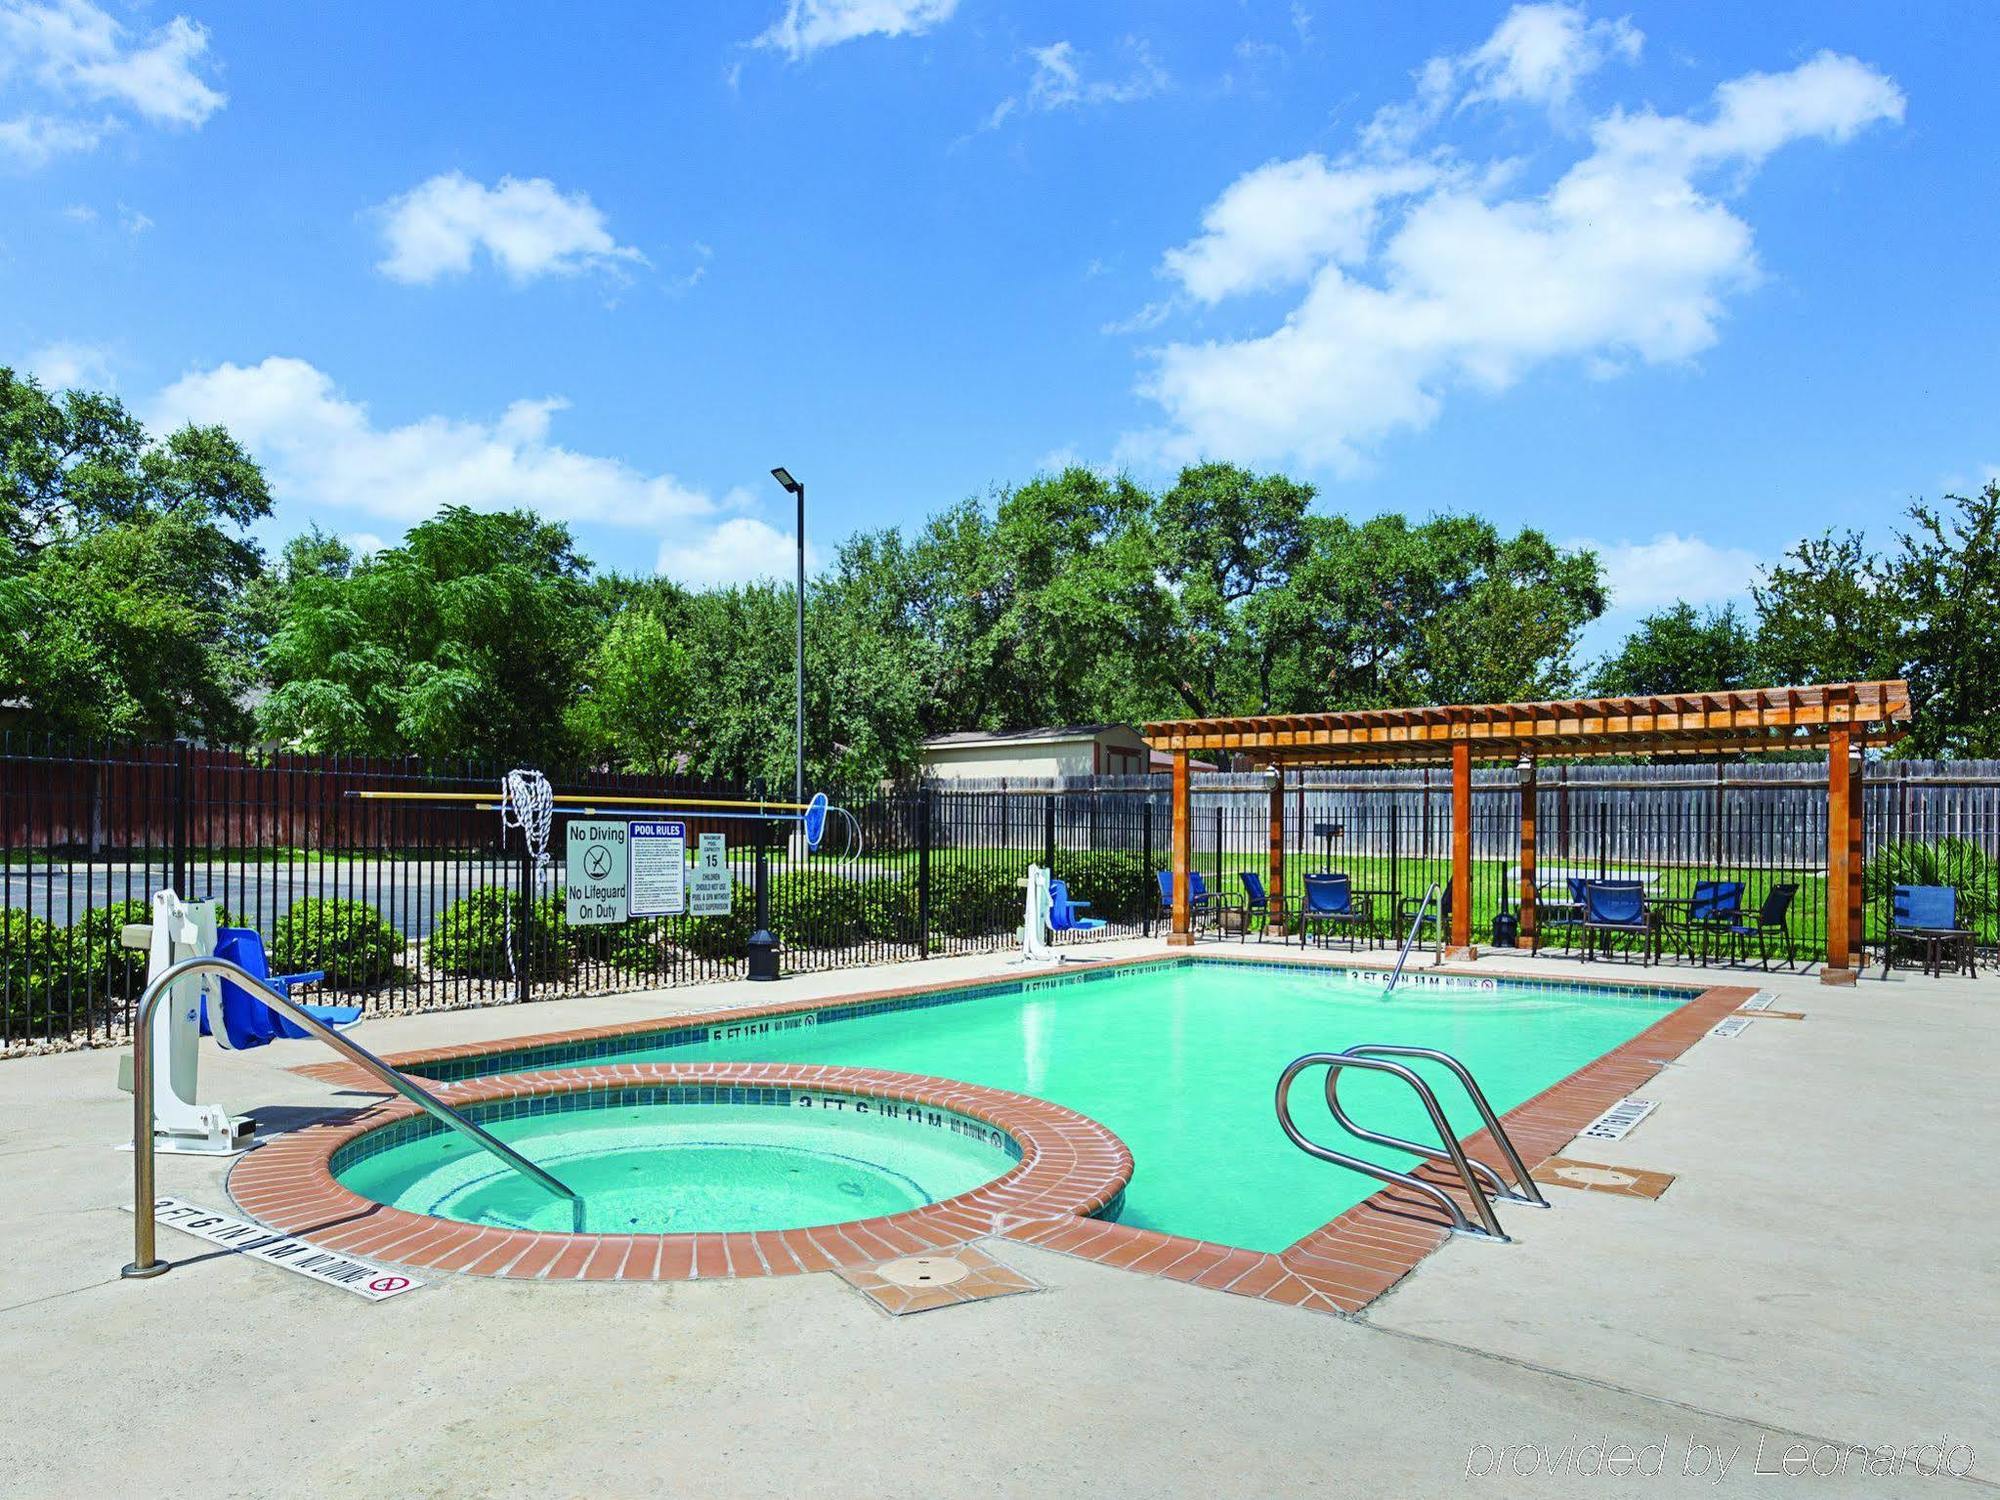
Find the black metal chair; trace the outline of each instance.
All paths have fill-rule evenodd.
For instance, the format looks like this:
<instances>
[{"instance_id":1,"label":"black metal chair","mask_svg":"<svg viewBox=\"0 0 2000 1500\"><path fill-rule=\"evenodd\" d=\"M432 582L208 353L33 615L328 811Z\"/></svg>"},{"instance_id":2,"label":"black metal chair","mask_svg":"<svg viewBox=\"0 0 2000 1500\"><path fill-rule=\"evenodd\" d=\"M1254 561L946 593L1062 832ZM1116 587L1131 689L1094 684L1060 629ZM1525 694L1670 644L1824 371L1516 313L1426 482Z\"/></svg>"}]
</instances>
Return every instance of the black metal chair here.
<instances>
[{"instance_id":1,"label":"black metal chair","mask_svg":"<svg viewBox=\"0 0 2000 1500\"><path fill-rule=\"evenodd\" d=\"M1761 966L1767 970L1770 966L1769 947L1773 933L1783 937L1786 952L1785 967L1789 969L1795 966L1795 944L1789 925L1789 910L1798 890L1795 883L1781 883L1772 887L1756 911L1746 920L1740 916L1726 930L1731 942L1732 960L1746 960L1749 940L1755 938L1758 942Z\"/></svg>"}]
</instances>

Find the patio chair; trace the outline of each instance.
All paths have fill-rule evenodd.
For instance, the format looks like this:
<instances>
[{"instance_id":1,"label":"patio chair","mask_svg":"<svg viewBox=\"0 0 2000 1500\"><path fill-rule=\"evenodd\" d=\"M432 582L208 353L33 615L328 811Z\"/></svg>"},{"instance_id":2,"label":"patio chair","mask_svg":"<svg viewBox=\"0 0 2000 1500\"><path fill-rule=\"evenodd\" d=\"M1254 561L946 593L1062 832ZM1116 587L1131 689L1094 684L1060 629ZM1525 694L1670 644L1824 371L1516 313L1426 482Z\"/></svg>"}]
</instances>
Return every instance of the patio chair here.
<instances>
[{"instance_id":1,"label":"patio chair","mask_svg":"<svg viewBox=\"0 0 2000 1500\"><path fill-rule=\"evenodd\" d=\"M1453 896L1453 883L1448 880L1443 885L1439 901L1422 912L1422 931L1448 930L1451 919ZM1397 905L1395 938L1399 944L1408 933L1413 922L1417 920L1419 909L1423 908L1424 898L1422 894L1401 899Z\"/></svg>"},{"instance_id":2,"label":"patio chair","mask_svg":"<svg viewBox=\"0 0 2000 1500\"><path fill-rule=\"evenodd\" d=\"M1207 890L1203 877L1199 871L1190 871L1189 913L1191 927L1197 929L1205 923L1213 923L1216 905L1213 894ZM1164 922L1171 922L1173 904L1172 871L1162 869L1155 872L1159 888L1160 900L1158 919Z\"/></svg>"},{"instance_id":3,"label":"patio chair","mask_svg":"<svg viewBox=\"0 0 2000 1500\"><path fill-rule=\"evenodd\" d=\"M220 1045L236 1051L266 1045L272 1040L306 1038L311 1034L285 1014L276 1011L237 984L220 979L220 1028L213 1032L205 998L202 1007L201 1027L203 1034L215 1034ZM326 978L324 970L272 976L261 934L252 929L222 927L217 930L216 957L233 962L289 1000L293 986L321 982ZM306 1005L307 1012L326 1026L341 1028L358 1023L364 1011L360 1005Z\"/></svg>"},{"instance_id":4,"label":"patio chair","mask_svg":"<svg viewBox=\"0 0 2000 1500\"><path fill-rule=\"evenodd\" d=\"M1083 917L1077 914L1091 903L1072 901L1065 880L1053 878L1049 882L1050 907L1049 912L1049 925L1052 932L1076 931L1087 932L1100 930L1109 925L1105 919Z\"/></svg>"},{"instance_id":5,"label":"patio chair","mask_svg":"<svg viewBox=\"0 0 2000 1500\"><path fill-rule=\"evenodd\" d=\"M1531 944L1531 954L1538 954L1544 946L1555 946L1567 953L1580 929L1585 911L1584 890L1587 880L1581 877L1566 877L1568 901L1537 901L1536 929ZM1556 945L1547 940L1557 933L1562 934L1562 942Z\"/></svg>"},{"instance_id":6,"label":"patio chair","mask_svg":"<svg viewBox=\"0 0 2000 1500\"><path fill-rule=\"evenodd\" d=\"M1798 890L1797 884L1780 883L1770 889L1757 910L1747 920L1739 913L1725 930L1731 944L1732 956L1736 961L1746 958L1749 939L1756 938L1759 947L1761 968L1769 969L1769 944L1774 933L1783 937L1786 952L1785 967L1790 970L1795 964L1794 940L1789 928L1789 910Z\"/></svg>"},{"instance_id":7,"label":"patio chair","mask_svg":"<svg viewBox=\"0 0 2000 1500\"><path fill-rule=\"evenodd\" d=\"M1322 924L1322 943L1326 926L1344 931L1352 948L1357 938L1367 936L1372 926L1371 898L1364 895L1357 901L1352 890L1350 877L1344 874L1310 873L1304 877L1304 899L1299 922L1302 947L1307 943L1313 923Z\"/></svg>"},{"instance_id":8,"label":"patio chair","mask_svg":"<svg viewBox=\"0 0 2000 1500\"><path fill-rule=\"evenodd\" d=\"M1707 963L1710 939L1726 938L1742 919L1743 881L1697 880L1691 897L1684 906L1678 905L1667 909L1675 914L1672 924L1682 940L1682 949L1686 956L1695 956L1698 948L1700 960Z\"/></svg>"},{"instance_id":9,"label":"patio chair","mask_svg":"<svg viewBox=\"0 0 2000 1500\"><path fill-rule=\"evenodd\" d=\"M1261 919L1260 942L1268 935L1271 910L1271 900L1260 876L1250 871L1240 871L1239 878L1244 892L1245 926L1247 936L1248 918Z\"/></svg>"},{"instance_id":10,"label":"patio chair","mask_svg":"<svg viewBox=\"0 0 2000 1500\"><path fill-rule=\"evenodd\" d=\"M1924 972L1942 974L1946 949L1956 949L1958 966L1978 977L1973 958L1972 932L1958 925L1958 893L1954 886L1897 885L1892 888L1891 910L1884 953L1884 978L1893 962L1897 941L1916 942L1924 947Z\"/></svg>"},{"instance_id":11,"label":"patio chair","mask_svg":"<svg viewBox=\"0 0 2000 1500\"><path fill-rule=\"evenodd\" d=\"M1643 882L1622 880L1588 880L1582 882L1583 909L1579 926L1584 934L1586 960L1593 958L1597 938L1603 937L1605 956L1609 957L1613 940L1618 936L1638 937L1642 964L1651 963L1657 958L1659 932L1655 913L1648 907Z\"/></svg>"}]
</instances>

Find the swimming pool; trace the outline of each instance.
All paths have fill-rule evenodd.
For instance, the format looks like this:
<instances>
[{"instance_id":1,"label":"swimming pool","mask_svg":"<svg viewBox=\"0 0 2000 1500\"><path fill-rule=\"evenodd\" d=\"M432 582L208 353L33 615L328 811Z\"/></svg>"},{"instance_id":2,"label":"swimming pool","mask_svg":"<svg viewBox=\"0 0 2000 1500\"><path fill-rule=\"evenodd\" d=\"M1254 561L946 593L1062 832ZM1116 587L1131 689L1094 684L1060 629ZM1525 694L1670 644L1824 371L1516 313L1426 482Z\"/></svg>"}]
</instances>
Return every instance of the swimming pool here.
<instances>
[{"instance_id":1,"label":"swimming pool","mask_svg":"<svg viewBox=\"0 0 2000 1500\"><path fill-rule=\"evenodd\" d=\"M1461 1058L1502 1114L1632 1037L1694 995L1692 990L1481 980L1411 984L1385 996L1380 974L1292 965L1206 960L1162 962L846 1005L831 1003L797 1013L568 1042L557 1040L412 1066L435 1077L470 1077L607 1060L672 1062L706 1060L841 1065L928 1075L1047 1099L1097 1121L1126 1143L1136 1164L1120 1213L1121 1223L1250 1250L1279 1252L1377 1190L1374 1179L1308 1157L1284 1140L1271 1098L1277 1078L1295 1056L1367 1042L1431 1046ZM1357 1075L1341 1089L1355 1119L1396 1134L1425 1139L1425 1118L1412 1093L1393 1079ZM1316 1072L1303 1075L1294 1088L1294 1111L1309 1134L1332 1141ZM1461 1133L1478 1129L1476 1114L1462 1095L1440 1085L1439 1097ZM1339 1137L1343 1148L1404 1167L1409 1157L1380 1147L1356 1147Z\"/></svg>"}]
</instances>

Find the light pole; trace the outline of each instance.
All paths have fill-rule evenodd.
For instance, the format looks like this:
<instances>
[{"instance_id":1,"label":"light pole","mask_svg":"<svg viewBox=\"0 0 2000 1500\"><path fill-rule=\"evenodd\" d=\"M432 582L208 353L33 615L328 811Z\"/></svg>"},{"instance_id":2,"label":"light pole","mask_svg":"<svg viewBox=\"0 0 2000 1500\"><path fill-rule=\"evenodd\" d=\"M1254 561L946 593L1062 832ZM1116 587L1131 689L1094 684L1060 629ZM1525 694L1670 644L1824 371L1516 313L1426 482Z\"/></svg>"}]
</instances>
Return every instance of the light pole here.
<instances>
[{"instance_id":1,"label":"light pole","mask_svg":"<svg viewBox=\"0 0 2000 1500\"><path fill-rule=\"evenodd\" d=\"M803 747L805 728L804 682L805 566L804 526L805 506L805 486L780 465L770 472L784 489L795 497L797 508L796 535L795 698L795 803L804 803L803 766Z\"/></svg>"}]
</instances>

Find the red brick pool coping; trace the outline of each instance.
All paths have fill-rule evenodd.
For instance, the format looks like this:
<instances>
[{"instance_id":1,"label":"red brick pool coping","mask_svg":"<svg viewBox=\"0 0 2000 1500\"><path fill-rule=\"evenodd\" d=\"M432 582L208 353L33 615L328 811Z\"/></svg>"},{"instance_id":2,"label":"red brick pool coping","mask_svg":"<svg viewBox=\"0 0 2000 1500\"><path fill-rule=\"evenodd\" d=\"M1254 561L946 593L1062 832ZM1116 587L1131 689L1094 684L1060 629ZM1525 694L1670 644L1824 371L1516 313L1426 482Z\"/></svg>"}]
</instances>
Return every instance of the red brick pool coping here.
<instances>
[{"instance_id":1,"label":"red brick pool coping","mask_svg":"<svg viewBox=\"0 0 2000 1500\"><path fill-rule=\"evenodd\" d=\"M953 1243L995 1234L1106 1265L1317 1311L1353 1314L1377 1299L1451 1236L1436 1204L1399 1186L1382 1189L1280 1252L1251 1251L1067 1213L1050 1213L959 1236ZM1503 1115L1502 1122L1531 1172L1563 1149L1582 1127L1651 1079L1758 991L1751 986L1717 985L1703 990L1624 1043ZM663 1017L637 1022L397 1054L385 1060L407 1071L454 1059L695 1026L722 1024L1004 983L1005 977L986 977ZM1236 952L1181 952L1093 963L1091 971L1219 960L1311 969L1368 967ZM302 1066L294 1071L345 1086L378 1089L369 1076L345 1062ZM1564 975L1554 982L1650 989L1662 987L1646 979ZM1505 1164L1484 1131L1465 1140L1466 1151L1505 1173ZM1549 976L1446 968L1427 971L1449 977L1547 981ZM449 1099L471 1099L484 1079L453 1085ZM1421 1174L1463 1199L1456 1182L1428 1167ZM314 1233L314 1241L359 1254L382 1255ZM643 1065L605 1065L565 1071L604 1075ZM284 1141L245 1157L237 1172ZM765 1269L705 1273L767 1275ZM619 1274L600 1267L600 1278Z\"/></svg>"},{"instance_id":2,"label":"red brick pool coping","mask_svg":"<svg viewBox=\"0 0 2000 1500\"><path fill-rule=\"evenodd\" d=\"M422 1111L401 1098L279 1137L238 1160L227 1179L230 1196L251 1217L322 1247L415 1269L523 1279L675 1280L796 1274L859 1266L1006 1233L1017 1221L1087 1217L1113 1203L1132 1176L1131 1152L1107 1128L1067 1108L1020 1094L916 1075L817 1065L689 1062L610 1064L468 1080L444 1090L454 1108L491 1101L642 1086L700 1085L781 1088L921 1105L972 1118L1007 1133L1021 1148L1021 1160L997 1179L970 1192L900 1213L817 1228L743 1233L576 1235L479 1226L396 1209L353 1193L334 1179L330 1162L343 1145Z\"/></svg>"}]
</instances>

